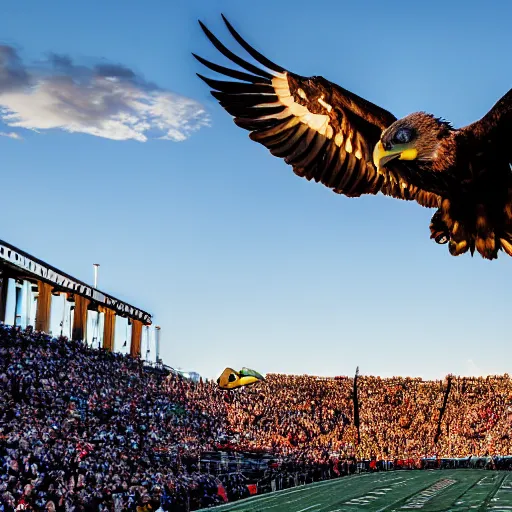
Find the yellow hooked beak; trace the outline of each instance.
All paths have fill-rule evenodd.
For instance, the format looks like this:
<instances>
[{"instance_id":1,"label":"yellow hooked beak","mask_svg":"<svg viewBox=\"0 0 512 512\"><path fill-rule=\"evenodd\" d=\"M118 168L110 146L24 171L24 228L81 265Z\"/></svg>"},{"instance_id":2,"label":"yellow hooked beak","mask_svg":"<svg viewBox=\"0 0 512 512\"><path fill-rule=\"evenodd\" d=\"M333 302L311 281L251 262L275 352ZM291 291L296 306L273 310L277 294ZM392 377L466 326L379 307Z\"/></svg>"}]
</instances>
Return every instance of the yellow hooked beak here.
<instances>
[{"instance_id":1,"label":"yellow hooked beak","mask_svg":"<svg viewBox=\"0 0 512 512\"><path fill-rule=\"evenodd\" d=\"M401 160L414 160L417 156L417 150L404 144L395 145L391 150L385 150L381 141L380 140L374 148L373 157L374 164L378 170L379 169L385 166L388 162L397 158Z\"/></svg>"},{"instance_id":2,"label":"yellow hooked beak","mask_svg":"<svg viewBox=\"0 0 512 512\"><path fill-rule=\"evenodd\" d=\"M249 385L258 382L263 379L261 379L253 376L242 376L239 381L239 385L242 386Z\"/></svg>"}]
</instances>

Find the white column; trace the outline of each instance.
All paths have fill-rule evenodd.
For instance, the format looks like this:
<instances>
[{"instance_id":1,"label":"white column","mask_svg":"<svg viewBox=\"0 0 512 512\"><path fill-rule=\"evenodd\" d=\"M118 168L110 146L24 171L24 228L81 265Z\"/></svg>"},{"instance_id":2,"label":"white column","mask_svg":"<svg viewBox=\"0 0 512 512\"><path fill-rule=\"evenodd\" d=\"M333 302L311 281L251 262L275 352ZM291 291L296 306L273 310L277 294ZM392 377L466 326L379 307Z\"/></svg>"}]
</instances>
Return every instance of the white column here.
<instances>
[{"instance_id":1,"label":"white column","mask_svg":"<svg viewBox=\"0 0 512 512\"><path fill-rule=\"evenodd\" d=\"M29 288L28 288L30 292L28 304L30 308L28 314L28 325L35 327L36 322L37 306L38 299L39 295L37 284L29 283L30 284Z\"/></svg>"},{"instance_id":2,"label":"white column","mask_svg":"<svg viewBox=\"0 0 512 512\"><path fill-rule=\"evenodd\" d=\"M105 314L105 313L101 312L103 313L98 313L98 322L97 339L97 343L94 348L103 347L104 332Z\"/></svg>"},{"instance_id":3,"label":"white column","mask_svg":"<svg viewBox=\"0 0 512 512\"><path fill-rule=\"evenodd\" d=\"M15 320L16 298L16 284L14 278L8 278L8 291L6 303L5 322L6 325L14 325Z\"/></svg>"},{"instance_id":4,"label":"white column","mask_svg":"<svg viewBox=\"0 0 512 512\"><path fill-rule=\"evenodd\" d=\"M24 279L23 284L23 294L22 298L23 302L22 311L22 328L26 328L30 323L33 304L33 300L32 283Z\"/></svg>"},{"instance_id":5,"label":"white column","mask_svg":"<svg viewBox=\"0 0 512 512\"><path fill-rule=\"evenodd\" d=\"M98 336L97 325L99 312L90 310L88 311L87 326L87 344L92 347L97 348L98 346Z\"/></svg>"},{"instance_id":6,"label":"white column","mask_svg":"<svg viewBox=\"0 0 512 512\"><path fill-rule=\"evenodd\" d=\"M74 307L74 302L68 302L66 298L64 298L63 324L63 335L69 339L71 338L73 322L74 315L74 311L71 310L71 307Z\"/></svg>"},{"instance_id":7,"label":"white column","mask_svg":"<svg viewBox=\"0 0 512 512\"><path fill-rule=\"evenodd\" d=\"M15 289L16 290L15 303L15 316L13 325L17 326L24 327L24 295L25 297L24 290L24 282L19 283L17 281Z\"/></svg>"}]
</instances>

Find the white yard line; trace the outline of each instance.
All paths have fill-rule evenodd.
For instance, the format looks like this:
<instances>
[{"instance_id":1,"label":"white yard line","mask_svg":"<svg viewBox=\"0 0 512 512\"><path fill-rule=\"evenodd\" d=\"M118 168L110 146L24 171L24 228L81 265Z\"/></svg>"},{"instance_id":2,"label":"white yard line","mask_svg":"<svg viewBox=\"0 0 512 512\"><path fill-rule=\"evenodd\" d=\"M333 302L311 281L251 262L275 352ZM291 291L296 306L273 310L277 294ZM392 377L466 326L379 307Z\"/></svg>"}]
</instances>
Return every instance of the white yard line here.
<instances>
[{"instance_id":1,"label":"white yard line","mask_svg":"<svg viewBox=\"0 0 512 512\"><path fill-rule=\"evenodd\" d=\"M290 494L294 494L298 492L306 492L331 485L339 485L340 481L350 481L374 475L368 473L364 473L357 475L353 475L302 485L299 488L285 489L272 492L261 495L254 495L245 499L221 505L211 508L198 510L197 512L207 511L217 511L255 501L262 502L268 500L274 500Z\"/></svg>"},{"instance_id":2,"label":"white yard line","mask_svg":"<svg viewBox=\"0 0 512 512\"><path fill-rule=\"evenodd\" d=\"M320 506L322 504L316 504L299 510L296 512L303 512L312 508Z\"/></svg>"}]
</instances>

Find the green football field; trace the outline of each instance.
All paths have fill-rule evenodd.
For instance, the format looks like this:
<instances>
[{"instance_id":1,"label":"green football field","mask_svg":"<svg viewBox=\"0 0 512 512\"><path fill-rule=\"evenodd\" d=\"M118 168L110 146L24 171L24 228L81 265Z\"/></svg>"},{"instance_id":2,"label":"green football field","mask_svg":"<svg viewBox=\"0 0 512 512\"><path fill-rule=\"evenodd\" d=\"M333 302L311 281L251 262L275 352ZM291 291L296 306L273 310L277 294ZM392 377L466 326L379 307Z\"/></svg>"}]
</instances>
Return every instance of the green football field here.
<instances>
[{"instance_id":1,"label":"green football field","mask_svg":"<svg viewBox=\"0 0 512 512\"><path fill-rule=\"evenodd\" d=\"M262 512L352 512L356 511L381 512L420 510L427 512L474 511L512 512L512 473L478 470L459 469L449 470L402 471L359 475L321 482L267 494L204 510Z\"/></svg>"}]
</instances>

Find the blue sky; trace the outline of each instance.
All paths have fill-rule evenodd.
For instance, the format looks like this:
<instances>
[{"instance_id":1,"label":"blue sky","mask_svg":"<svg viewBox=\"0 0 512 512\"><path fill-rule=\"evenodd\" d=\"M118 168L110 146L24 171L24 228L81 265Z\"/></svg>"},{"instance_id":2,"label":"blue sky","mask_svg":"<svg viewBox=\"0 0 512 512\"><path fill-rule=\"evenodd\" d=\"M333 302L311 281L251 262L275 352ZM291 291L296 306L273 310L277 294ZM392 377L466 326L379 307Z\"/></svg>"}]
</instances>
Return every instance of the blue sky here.
<instances>
[{"instance_id":1,"label":"blue sky","mask_svg":"<svg viewBox=\"0 0 512 512\"><path fill-rule=\"evenodd\" d=\"M295 176L289 167L250 139L214 101L194 72L205 72L191 56L192 51L223 64L199 28L198 17L234 49L220 16L222 11L249 42L276 63L302 75L321 75L392 111L398 117L423 109L461 126L480 118L512 85L510 24L512 4L504 1L358 2L331 2L279 1L240 2L220 1L28 2L4 3L0 20L0 43L14 47L25 68L42 80L49 80L51 54L69 57L75 65L68 78L99 63L127 67L138 77L128 83L156 107L159 99L180 95L196 115L192 128L178 136L182 141L157 139L170 133L172 119L164 114L129 125L145 140L111 140L112 133L122 139L118 128L91 136L87 118L75 134L60 128L44 129L47 96L31 103L9 96L9 104L22 109L26 128L15 126L3 115L0 132L21 138L0 137L2 169L2 238L77 277L92 283L92 263L101 262L99 288L153 313L162 330L162 357L166 363L213 378L226 366L250 366L260 371L325 375L352 374L358 364L362 374L440 376L445 374L500 373L511 371L512 350L510 329L512 262L504 253L493 263L469 256L451 257L446 248L429 240L428 224L434 210L380 196L349 199ZM62 110L53 113L61 121Z\"/></svg>"}]
</instances>

